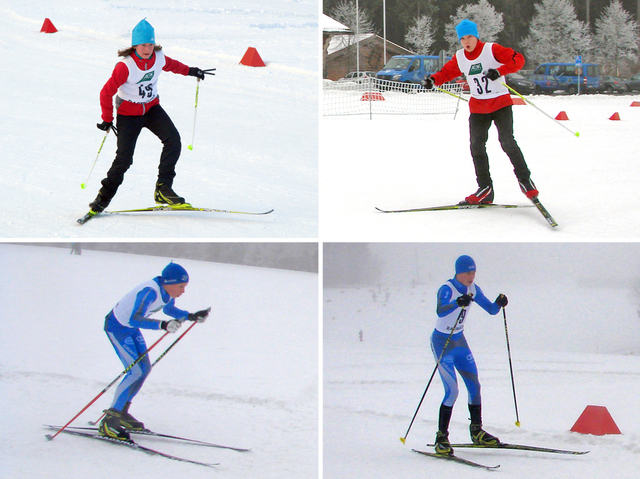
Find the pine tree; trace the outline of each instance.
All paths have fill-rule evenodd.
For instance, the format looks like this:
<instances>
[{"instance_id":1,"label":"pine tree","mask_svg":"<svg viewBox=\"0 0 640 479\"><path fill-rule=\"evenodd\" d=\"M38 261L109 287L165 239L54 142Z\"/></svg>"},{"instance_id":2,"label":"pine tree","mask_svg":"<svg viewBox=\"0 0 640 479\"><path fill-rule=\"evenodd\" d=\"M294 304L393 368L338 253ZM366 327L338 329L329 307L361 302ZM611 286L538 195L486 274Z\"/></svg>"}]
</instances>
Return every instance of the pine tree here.
<instances>
[{"instance_id":1,"label":"pine tree","mask_svg":"<svg viewBox=\"0 0 640 479\"><path fill-rule=\"evenodd\" d=\"M576 55L582 55L585 62L591 50L591 36L584 22L578 20L572 3L568 0L543 0L535 6L536 13L530 22L529 33L522 43L522 47L528 61L535 65L545 62L574 62Z\"/></svg>"},{"instance_id":2,"label":"pine tree","mask_svg":"<svg viewBox=\"0 0 640 479\"><path fill-rule=\"evenodd\" d=\"M484 42L491 42L495 41L504 28L503 14L496 12L495 8L486 0L479 0L478 4L469 4L458 7L455 16L451 16L451 22L447 23L445 27L445 37L451 49L450 52L454 52L460 48L459 40L454 27L463 20L468 19L477 24L480 39Z\"/></svg>"},{"instance_id":3,"label":"pine tree","mask_svg":"<svg viewBox=\"0 0 640 479\"><path fill-rule=\"evenodd\" d=\"M412 46L416 54L428 55L431 46L435 40L435 29L431 16L423 15L418 18L415 18L415 24L409 28L405 38L406 44Z\"/></svg>"},{"instance_id":4,"label":"pine tree","mask_svg":"<svg viewBox=\"0 0 640 479\"><path fill-rule=\"evenodd\" d=\"M620 75L620 68L624 66L625 61L634 62L638 53L638 22L634 21L629 13L622 6L620 0L613 0L605 9L600 17L596 22L595 49L595 56L598 62L603 66L603 70L617 76Z\"/></svg>"}]
</instances>

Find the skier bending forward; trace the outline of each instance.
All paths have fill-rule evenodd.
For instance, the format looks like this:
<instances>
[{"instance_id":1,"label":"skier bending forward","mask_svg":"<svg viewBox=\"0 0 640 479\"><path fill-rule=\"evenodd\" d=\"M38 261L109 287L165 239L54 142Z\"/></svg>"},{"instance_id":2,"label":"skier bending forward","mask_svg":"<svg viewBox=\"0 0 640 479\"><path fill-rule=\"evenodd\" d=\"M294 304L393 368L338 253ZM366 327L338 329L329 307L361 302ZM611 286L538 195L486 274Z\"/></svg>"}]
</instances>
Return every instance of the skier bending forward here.
<instances>
[{"instance_id":1,"label":"skier bending forward","mask_svg":"<svg viewBox=\"0 0 640 479\"><path fill-rule=\"evenodd\" d=\"M455 264L456 276L439 288L437 295L437 322L431 338L431 347L437 362L439 358L438 370L444 385L445 395L440 408L438 428L435 444L436 453L451 456L454 452L448 438L449 428L453 407L458 395L458 386L455 370L459 372L464 381L468 391L468 405L471 419L470 433L473 444L493 445L499 443L499 439L483 430L482 423L481 391L476 363L464 335L465 316L474 301L491 315L496 315L508 302L507 297L501 293L493 303L488 300L479 286L475 285L476 264L471 257L464 255L458 258Z\"/></svg>"},{"instance_id":2,"label":"skier bending forward","mask_svg":"<svg viewBox=\"0 0 640 479\"><path fill-rule=\"evenodd\" d=\"M175 299L183 294L189 280L188 272L178 264L172 262L164 268L161 275L139 285L122 298L106 317L104 329L123 365L127 368L148 350L140 328L156 330L162 329L171 333L177 331L185 320L203 322L207 319L211 308L192 313L178 309L175 305ZM151 363L147 355L129 370L117 389L111 407L105 411L105 416L99 427L99 434L112 438L125 441L130 439L127 430L139 431L145 429L144 424L133 417L129 412L131 402L141 388L145 380L151 371ZM148 318L151 314L162 309L166 315L176 319L161 321Z\"/></svg>"}]
</instances>

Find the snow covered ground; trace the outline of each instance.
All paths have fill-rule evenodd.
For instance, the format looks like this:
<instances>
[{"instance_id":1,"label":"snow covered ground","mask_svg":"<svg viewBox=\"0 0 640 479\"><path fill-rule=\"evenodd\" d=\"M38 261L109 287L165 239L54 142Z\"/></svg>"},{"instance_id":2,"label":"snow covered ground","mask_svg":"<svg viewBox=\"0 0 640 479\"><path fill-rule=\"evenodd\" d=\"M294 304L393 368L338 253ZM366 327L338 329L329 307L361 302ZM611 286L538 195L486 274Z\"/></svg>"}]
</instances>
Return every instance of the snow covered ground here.
<instances>
[{"instance_id":1,"label":"snow covered ground","mask_svg":"<svg viewBox=\"0 0 640 479\"><path fill-rule=\"evenodd\" d=\"M463 103L455 121L452 115L415 116L395 116L323 117L320 122L320 147L321 237L326 241L460 241L471 239L481 241L517 241L636 240L640 238L640 205L636 200L636 187L639 183L637 128L640 121L640 108L629 106L638 96L581 95L577 96L532 96L528 98L552 117L565 110L570 120L561 123L581 135L577 138L529 105L514 107L515 136L523 152L540 193L540 199L560 226L552 229L534 208L383 214L374 208L399 209L458 203L477 188L473 166L469 151L468 107ZM528 204L520 191L511 164L499 145L494 126L489 135L488 149L497 203ZM622 121L608 120L617 111Z\"/></svg>"},{"instance_id":2,"label":"snow covered ground","mask_svg":"<svg viewBox=\"0 0 640 479\"><path fill-rule=\"evenodd\" d=\"M241 0L210 3L168 0L156 0L145 5L120 0L93 2L58 0L31 2L8 0L0 4L0 53L7 67L0 72L2 119L0 123L0 148L3 168L0 183L4 199L0 207L0 238L277 238L284 237L315 238L318 234L318 119L319 45L317 0ZM200 83L194 151L186 149L192 141L196 79L168 73L163 74L159 86L161 102L181 133L183 149L173 187L193 205L228 210L265 211L273 207L276 212L266 217L197 213L165 213L106 217L79 228L75 220L86 213L115 155L115 138L109 134L85 190L79 186L87 179L104 135L95 126L100 120L99 93L118 60L117 50L129 46L132 28L144 17L154 26L157 40L167 55L190 66L217 68L216 75ZM138 141L134 162L110 209L127 209L151 206L161 145L154 135L145 130ZM238 65L248 47L255 47L268 67L256 68ZM60 32L52 34L38 33L47 16Z\"/></svg>"},{"instance_id":3,"label":"snow covered ground","mask_svg":"<svg viewBox=\"0 0 640 479\"><path fill-rule=\"evenodd\" d=\"M226 478L250 478L318 477L318 274L186 260L179 261L190 272L191 282L177 304L188 311L212 306L212 314L204 324L197 325L158 363L133 404L130 412L157 431L253 449L245 453L178 444L151 438L139 438L140 444L200 461L221 463L215 470L155 457L112 445L61 434L51 442L45 439L44 423L65 424L123 370L102 328L105 315L127 290L159 273L171 258L86 251L79 257L62 248L0 244L0 269L11 279L0 291L3 330L0 341L0 426L5 433L0 440L0 474L3 478L68 477L79 478L129 476L163 478L176 477L207 478L220 474ZM74 423L80 426L97 419L113 399L114 386ZM177 337L169 335L150 354L153 362ZM160 332L145 331L148 346L161 336Z\"/></svg>"},{"instance_id":4,"label":"snow covered ground","mask_svg":"<svg viewBox=\"0 0 640 479\"><path fill-rule=\"evenodd\" d=\"M478 364L483 394L485 428L507 442L591 452L583 456L567 456L515 451L457 450L459 456L490 465L501 464L498 475L510 478L558 478L595 477L636 478L640 461L640 419L637 414L640 377L640 348L637 340L639 297L637 289L640 248L637 243L599 244L376 244L371 247L373 258L385 258L381 280L366 287L324 287L324 326L324 479L355 477L370 479L394 477L485 477L487 472L416 455L410 451L433 442L443 389L436 375L404 446L398 439L404 436L435 364L428 342L435 320L435 294L442 282L451 277L456 256L471 253L478 265L476 281L491 300L501 292L508 296L507 318L521 427L517 428L502 314L490 317L479 308L468 315L465 333ZM569 431L587 405L606 406L623 435L592 436ZM469 441L466 390L463 384L454 410L450 438L458 443ZM417 277L421 281L414 289L408 282Z\"/></svg>"}]
</instances>

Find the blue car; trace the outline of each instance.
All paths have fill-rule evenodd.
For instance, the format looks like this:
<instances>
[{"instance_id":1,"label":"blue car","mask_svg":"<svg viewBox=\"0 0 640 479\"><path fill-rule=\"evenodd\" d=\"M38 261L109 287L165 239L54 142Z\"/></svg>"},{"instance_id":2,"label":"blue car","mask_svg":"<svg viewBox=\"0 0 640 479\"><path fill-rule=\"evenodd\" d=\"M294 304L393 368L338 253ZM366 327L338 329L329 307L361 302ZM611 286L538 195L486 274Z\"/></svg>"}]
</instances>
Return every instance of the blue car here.
<instances>
[{"instance_id":1,"label":"blue car","mask_svg":"<svg viewBox=\"0 0 640 479\"><path fill-rule=\"evenodd\" d=\"M544 93L549 94L553 93L558 90L562 90L563 89L561 84L557 78L551 75L537 74L528 75L528 79L535 84L535 93L540 94Z\"/></svg>"}]
</instances>

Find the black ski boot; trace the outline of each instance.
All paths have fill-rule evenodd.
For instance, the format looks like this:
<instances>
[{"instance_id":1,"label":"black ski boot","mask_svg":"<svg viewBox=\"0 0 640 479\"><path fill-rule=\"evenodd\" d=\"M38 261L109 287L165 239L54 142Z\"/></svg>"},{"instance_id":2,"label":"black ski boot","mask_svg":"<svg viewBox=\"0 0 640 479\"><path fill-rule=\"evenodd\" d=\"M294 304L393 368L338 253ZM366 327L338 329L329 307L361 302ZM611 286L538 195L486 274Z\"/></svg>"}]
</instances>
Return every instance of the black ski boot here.
<instances>
[{"instance_id":1,"label":"black ski boot","mask_svg":"<svg viewBox=\"0 0 640 479\"><path fill-rule=\"evenodd\" d=\"M122 413L113 408L110 408L104 411L105 415L99 426L99 434L112 439L124 441L131 441L130 436L121 423Z\"/></svg>"},{"instance_id":2,"label":"black ski boot","mask_svg":"<svg viewBox=\"0 0 640 479\"><path fill-rule=\"evenodd\" d=\"M472 442L477 445L496 445L500 443L500 440L496 437L488 433L482 429L482 419L481 404L473 405L469 404L469 409L471 418L470 433Z\"/></svg>"},{"instance_id":3,"label":"black ski boot","mask_svg":"<svg viewBox=\"0 0 640 479\"><path fill-rule=\"evenodd\" d=\"M143 423L132 416L128 411L131 404L128 401L122 411L120 420L121 426L127 430L136 431L142 431L146 429Z\"/></svg>"},{"instance_id":4,"label":"black ski boot","mask_svg":"<svg viewBox=\"0 0 640 479\"><path fill-rule=\"evenodd\" d=\"M491 184L485 187L479 187L477 191L471 195L467 196L461 204L489 204L493 203L494 197L494 192Z\"/></svg>"},{"instance_id":5,"label":"black ski boot","mask_svg":"<svg viewBox=\"0 0 640 479\"><path fill-rule=\"evenodd\" d=\"M106 193L102 187L98 193L96 197L89 205L92 211L96 213L102 213L109 204L113 196Z\"/></svg>"},{"instance_id":6,"label":"black ski boot","mask_svg":"<svg viewBox=\"0 0 640 479\"><path fill-rule=\"evenodd\" d=\"M161 204L166 204L171 206L178 205L186 205L185 199L179 196L172 190L171 186L165 184L157 181L154 196L156 203Z\"/></svg>"},{"instance_id":7,"label":"black ski boot","mask_svg":"<svg viewBox=\"0 0 640 479\"><path fill-rule=\"evenodd\" d=\"M524 181L519 181L519 184L522 191L529 199L533 199L537 197L539 193L533 181L530 178Z\"/></svg>"},{"instance_id":8,"label":"black ski boot","mask_svg":"<svg viewBox=\"0 0 640 479\"><path fill-rule=\"evenodd\" d=\"M436 454L443 455L453 455L454 451L448 438L448 432L444 432L438 431L436 435L435 444L435 450Z\"/></svg>"}]
</instances>

